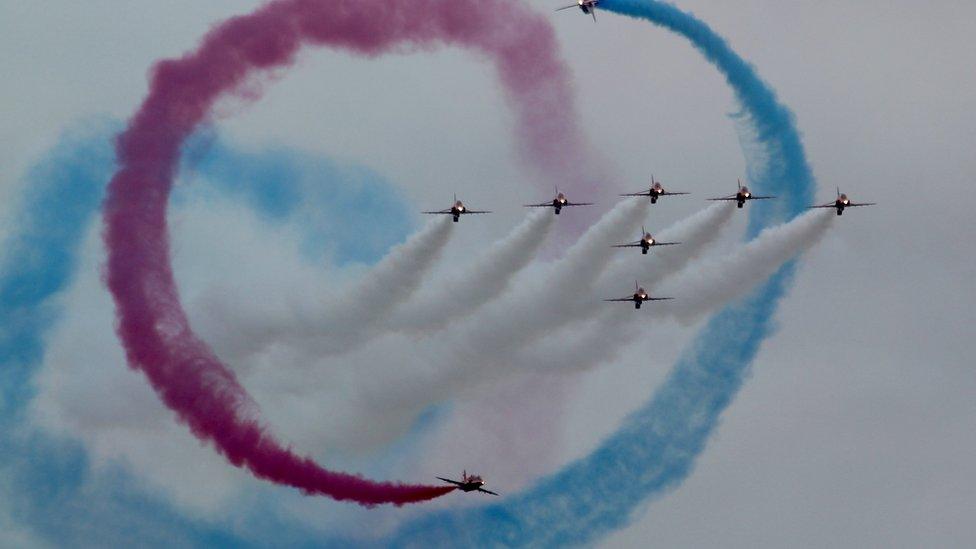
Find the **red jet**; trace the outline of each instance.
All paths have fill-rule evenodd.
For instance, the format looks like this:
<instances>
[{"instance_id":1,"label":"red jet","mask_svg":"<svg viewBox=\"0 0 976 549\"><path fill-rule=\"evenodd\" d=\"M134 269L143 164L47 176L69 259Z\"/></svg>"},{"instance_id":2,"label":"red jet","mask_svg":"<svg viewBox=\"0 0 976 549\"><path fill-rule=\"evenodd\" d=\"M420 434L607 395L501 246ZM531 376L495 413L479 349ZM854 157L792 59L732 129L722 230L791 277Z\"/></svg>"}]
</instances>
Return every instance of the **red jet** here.
<instances>
[{"instance_id":1,"label":"red jet","mask_svg":"<svg viewBox=\"0 0 976 549\"><path fill-rule=\"evenodd\" d=\"M612 245L616 248L620 248L641 247L642 254L646 255L652 246L668 246L681 244L678 242L660 242L653 238L653 236L642 227L642 238L637 241L625 244Z\"/></svg>"},{"instance_id":2,"label":"red jet","mask_svg":"<svg viewBox=\"0 0 976 549\"><path fill-rule=\"evenodd\" d=\"M661 182L655 181L653 174L652 177L650 190L633 193L620 194L623 197L649 197L652 204L656 203L659 197L663 196L684 195L691 194L687 192L672 192L666 191Z\"/></svg>"},{"instance_id":3,"label":"red jet","mask_svg":"<svg viewBox=\"0 0 976 549\"><path fill-rule=\"evenodd\" d=\"M635 293L631 296L614 299L606 299L603 301L612 302L633 302L636 309L640 309L643 302L648 301L670 300L675 299L670 297L652 297L646 292L644 288L638 286L637 282L635 280Z\"/></svg>"},{"instance_id":4,"label":"red jet","mask_svg":"<svg viewBox=\"0 0 976 549\"><path fill-rule=\"evenodd\" d=\"M774 196L761 196L753 195L746 186L741 185L741 180L738 180L738 189L737 193L725 197L713 198L707 200L720 201L736 201L738 208L743 208L746 201L753 200L759 200L777 198Z\"/></svg>"},{"instance_id":5,"label":"red jet","mask_svg":"<svg viewBox=\"0 0 976 549\"><path fill-rule=\"evenodd\" d=\"M421 213L426 214L438 215L443 214L452 216L454 222L458 222L461 215L474 214L486 214L492 212L488 211L470 210L464 205L462 201L458 200L455 193L454 198L454 203L451 208L435 211L426 211Z\"/></svg>"},{"instance_id":6,"label":"red jet","mask_svg":"<svg viewBox=\"0 0 976 549\"><path fill-rule=\"evenodd\" d=\"M476 475L467 476L466 471L463 471L461 481L457 481L441 477L437 477L439 480L456 485L458 489L464 492L480 491L492 495L498 496L500 494L484 489L483 487L485 483L481 477Z\"/></svg>"},{"instance_id":7,"label":"red jet","mask_svg":"<svg viewBox=\"0 0 976 549\"><path fill-rule=\"evenodd\" d=\"M851 207L855 207L875 205L877 203L857 203L850 201L847 195L840 192L839 187L837 189L837 197L835 201L816 206L812 206L809 208L835 208L838 216L843 215L844 208Z\"/></svg>"}]
</instances>

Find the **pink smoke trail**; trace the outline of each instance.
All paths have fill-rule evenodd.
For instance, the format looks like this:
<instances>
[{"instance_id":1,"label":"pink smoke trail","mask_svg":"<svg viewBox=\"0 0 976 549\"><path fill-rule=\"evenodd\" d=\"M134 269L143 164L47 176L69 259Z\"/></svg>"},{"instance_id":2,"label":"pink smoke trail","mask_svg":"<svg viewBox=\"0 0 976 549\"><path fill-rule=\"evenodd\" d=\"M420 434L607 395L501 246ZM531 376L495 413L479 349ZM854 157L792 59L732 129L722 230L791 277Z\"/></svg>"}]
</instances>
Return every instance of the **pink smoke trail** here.
<instances>
[{"instance_id":1,"label":"pink smoke trail","mask_svg":"<svg viewBox=\"0 0 976 549\"><path fill-rule=\"evenodd\" d=\"M179 59L160 61L153 69L149 94L116 143L119 170L111 180L105 204L105 240L108 250L107 284L116 304L119 334L130 366L143 371L162 400L201 440L210 441L235 466L248 468L255 476L311 493L368 505L391 503L399 505L431 499L447 493L453 488L375 482L350 474L333 472L283 446L258 420L251 398L233 374L193 332L179 299L169 259L166 208L183 141L209 114L218 98L238 90L254 72L290 65L302 44L326 45L370 57L393 51L428 48L443 44L467 47L491 59L516 113L521 155L543 174L566 178L559 183L570 191L585 184L574 172L572 153L582 142L575 118L568 73L559 56L553 31L547 21L512 0L278 0L248 15L232 18L211 30L197 50Z\"/></svg>"}]
</instances>

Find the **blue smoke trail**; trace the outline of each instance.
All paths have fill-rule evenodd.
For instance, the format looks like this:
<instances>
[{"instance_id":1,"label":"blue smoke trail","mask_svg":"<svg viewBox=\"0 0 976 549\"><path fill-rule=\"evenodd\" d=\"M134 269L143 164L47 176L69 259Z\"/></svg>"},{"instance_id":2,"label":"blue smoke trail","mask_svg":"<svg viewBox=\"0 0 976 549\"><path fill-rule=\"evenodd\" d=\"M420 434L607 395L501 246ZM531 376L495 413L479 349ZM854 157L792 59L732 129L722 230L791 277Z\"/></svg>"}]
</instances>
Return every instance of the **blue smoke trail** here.
<instances>
[{"instance_id":1,"label":"blue smoke trail","mask_svg":"<svg viewBox=\"0 0 976 549\"><path fill-rule=\"evenodd\" d=\"M92 139L94 134L69 135L39 164L32 169L26 178L31 182L24 198L24 213L19 216L16 232L5 243L0 261L0 397L0 429L6 430L8 423L19 419L24 405L32 396L29 381L33 366L39 361L43 351L42 333L54 321L55 313L48 304L48 299L68 283L77 261L77 248L101 200L106 166L112 167L114 154L106 140Z\"/></svg>"},{"instance_id":2,"label":"blue smoke trail","mask_svg":"<svg viewBox=\"0 0 976 549\"><path fill-rule=\"evenodd\" d=\"M351 263L371 264L380 260L392 246L401 243L415 228L416 216L405 211L406 197L375 172L360 166L340 164L329 159L282 148L244 151L231 147L216 137L211 129L195 135L185 147L181 165L184 176L202 175L214 192L240 200L271 222L291 222L302 229L302 251L308 258L321 260L328 251L330 264L339 266ZM191 194L202 192L197 186L191 185ZM181 199L196 199L192 196Z\"/></svg>"},{"instance_id":3,"label":"blue smoke trail","mask_svg":"<svg viewBox=\"0 0 976 549\"><path fill-rule=\"evenodd\" d=\"M795 260L788 263L748 297L718 313L697 336L648 403L633 414L592 453L496 505L427 515L402 526L394 538L384 543L395 546L481 545L488 544L550 546L588 543L626 525L641 504L679 485L691 472L723 412L736 395L763 340L772 332L772 317L778 303L791 284L796 266ZM729 45L703 22L669 4L650 0L605 0L599 5L610 11L645 19L685 37L722 73L734 91L766 154L760 163L750 158L751 183L759 192L776 194L781 198L762 204L751 204L747 239L755 236L765 227L795 217L811 202L815 184L791 112L779 102L774 92Z\"/></svg>"},{"instance_id":4,"label":"blue smoke trail","mask_svg":"<svg viewBox=\"0 0 976 549\"><path fill-rule=\"evenodd\" d=\"M50 533L49 540L69 544L86 543L93 519L114 527L100 529L98 540L109 545L125 545L140 539L161 545L190 536L217 543L231 539L223 534L199 529L152 500L126 488L127 482L101 483L105 488L93 499L83 491L89 469L86 454L79 443L48 437L24 426L25 409L34 392L30 379L43 358L44 337L57 320L58 307L54 299L71 281L78 258L78 248L101 202L104 186L114 170L114 152L106 136L112 134L108 123L95 123L96 128L69 134L26 176L29 184L16 232L6 241L0 269L0 477L11 496L12 519L38 533ZM169 524L176 536L161 535L160 524ZM153 525L139 516L155 516Z\"/></svg>"},{"instance_id":5,"label":"blue smoke trail","mask_svg":"<svg viewBox=\"0 0 976 549\"><path fill-rule=\"evenodd\" d=\"M189 520L156 496L148 493L122 467L111 467L95 476L81 443L54 437L31 428L25 412L34 392L31 379L43 360L45 339L59 317L58 295L71 285L78 261L78 250L101 204L105 185L116 169L111 137L119 131L119 123L88 121L83 131L70 132L25 175L25 195L14 233L4 243L0 260L0 496L9 500L13 520L43 540L62 546L248 546L248 542L230 530ZM375 262L413 229L414 217L405 210L398 190L372 172L293 152L270 150L242 153L206 135L192 142L184 152L185 174L197 174L216 191L236 197L272 222L296 222L303 230L306 249L312 257L321 256L325 245L332 246L332 263ZM309 536L296 527L288 537L274 537L291 545L308 544ZM178 202L190 199L187 195L209 190L184 188L173 199Z\"/></svg>"}]
</instances>

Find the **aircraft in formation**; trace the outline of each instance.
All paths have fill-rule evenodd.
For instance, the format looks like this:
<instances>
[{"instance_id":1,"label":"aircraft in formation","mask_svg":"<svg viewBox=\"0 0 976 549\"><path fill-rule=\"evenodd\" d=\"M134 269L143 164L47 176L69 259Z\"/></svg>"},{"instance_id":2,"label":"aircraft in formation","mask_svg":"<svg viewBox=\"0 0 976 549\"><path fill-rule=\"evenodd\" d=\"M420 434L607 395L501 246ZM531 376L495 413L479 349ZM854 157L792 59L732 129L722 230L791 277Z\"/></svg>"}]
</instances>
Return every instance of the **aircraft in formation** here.
<instances>
[{"instance_id":1,"label":"aircraft in formation","mask_svg":"<svg viewBox=\"0 0 976 549\"><path fill-rule=\"evenodd\" d=\"M610 302L633 302L635 309L640 309L643 302L648 301L655 301L672 300L672 297L651 297L649 293L635 281L635 292L630 296L620 298L606 299L603 301Z\"/></svg>"},{"instance_id":2,"label":"aircraft in formation","mask_svg":"<svg viewBox=\"0 0 976 549\"><path fill-rule=\"evenodd\" d=\"M847 195L840 192L839 187L837 189L837 196L835 201L826 203L822 205L811 206L810 209L821 208L835 208L838 216L843 215L844 208L851 207L855 207L875 205L877 203L857 203L850 201Z\"/></svg>"},{"instance_id":3,"label":"aircraft in formation","mask_svg":"<svg viewBox=\"0 0 976 549\"><path fill-rule=\"evenodd\" d=\"M652 204L656 203L659 197L663 196L686 195L691 193L685 192L672 192L666 191L661 182L655 181L653 174L652 173L651 181L651 185L648 190L635 193L627 193L618 195L624 197L649 197Z\"/></svg>"},{"instance_id":4,"label":"aircraft in formation","mask_svg":"<svg viewBox=\"0 0 976 549\"><path fill-rule=\"evenodd\" d=\"M620 248L641 247L642 254L646 255L652 246L668 246L681 244L678 242L658 242L642 225L642 235L641 239L631 243L612 245L616 248Z\"/></svg>"},{"instance_id":5,"label":"aircraft in formation","mask_svg":"<svg viewBox=\"0 0 976 549\"><path fill-rule=\"evenodd\" d=\"M466 492L478 491L492 495L499 496L497 493L484 489L485 482L480 476L474 475L467 475L466 471L463 471L461 481L453 480L441 477L435 477L440 480L457 486L457 489Z\"/></svg>"},{"instance_id":6,"label":"aircraft in formation","mask_svg":"<svg viewBox=\"0 0 976 549\"><path fill-rule=\"evenodd\" d=\"M755 200L760 200L776 198L775 196L760 196L754 195L749 191L748 187L742 185L741 180L737 180L738 184L738 191L734 194L723 197L707 199L714 201L735 201L738 208L743 208L746 201Z\"/></svg>"},{"instance_id":7,"label":"aircraft in formation","mask_svg":"<svg viewBox=\"0 0 976 549\"><path fill-rule=\"evenodd\" d=\"M575 4L555 9L558 11L575 8L580 9L585 14L589 14L593 17L594 23L596 20L596 8L600 1L601 0L578 0Z\"/></svg>"},{"instance_id":8,"label":"aircraft in formation","mask_svg":"<svg viewBox=\"0 0 976 549\"><path fill-rule=\"evenodd\" d=\"M476 214L484 214L491 213L491 211L479 210L470 210L464 205L462 201L458 200L456 194L454 196L454 204L449 208L436 211L428 211L422 212L423 214L440 215L451 215L454 222L458 222L461 215Z\"/></svg>"},{"instance_id":9,"label":"aircraft in formation","mask_svg":"<svg viewBox=\"0 0 976 549\"><path fill-rule=\"evenodd\" d=\"M498 494L483 488L485 482L480 476L469 475L464 470L460 481L438 477L442 481L455 485L457 489L467 493L477 491L497 496ZM607 302L632 302L635 309L640 309L644 302L670 300L675 299L671 297L652 297L636 280L634 294L620 298L603 299ZM649 190L622 194L621 197L648 197L653 205L661 196L687 195L691 193L667 191L661 183L652 176ZM777 197L755 195L738 180L738 188L736 193L726 196L707 199L713 201L734 201L739 209L743 208L747 201L772 199ZM642 237L634 242L612 245L617 248L641 248L641 253L647 255L651 247L676 245L680 242L659 242L642 226ZM820 205L811 206L808 208L834 208L838 216L843 215L844 208L875 205L875 203L853 203L838 187L836 200ZM555 197L549 202L525 205L525 207L552 207L555 215L559 215L564 207L593 205L590 203L572 203L557 188ZM455 223L461 215L491 213L487 211L469 210L455 195L455 204L449 209L422 213L452 215ZM577 0L574 4L558 8L556 11L577 8L585 14L590 14L596 22L596 9L601 0Z\"/></svg>"},{"instance_id":10,"label":"aircraft in formation","mask_svg":"<svg viewBox=\"0 0 976 549\"><path fill-rule=\"evenodd\" d=\"M556 188L556 194L550 202L544 202L537 204L528 204L523 207L552 207L555 215L560 215L562 208L567 207L581 206L594 205L590 202L573 203L567 199L564 193L560 192Z\"/></svg>"}]
</instances>

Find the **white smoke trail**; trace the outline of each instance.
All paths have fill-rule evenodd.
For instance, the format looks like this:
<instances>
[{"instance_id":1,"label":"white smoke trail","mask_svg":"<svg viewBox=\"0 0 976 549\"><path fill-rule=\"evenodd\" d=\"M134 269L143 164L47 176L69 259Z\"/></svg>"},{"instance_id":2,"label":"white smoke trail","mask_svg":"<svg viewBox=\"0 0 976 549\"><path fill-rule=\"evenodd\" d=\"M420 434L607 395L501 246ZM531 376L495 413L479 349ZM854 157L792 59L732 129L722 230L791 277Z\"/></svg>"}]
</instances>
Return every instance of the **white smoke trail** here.
<instances>
[{"instance_id":1,"label":"white smoke trail","mask_svg":"<svg viewBox=\"0 0 976 549\"><path fill-rule=\"evenodd\" d=\"M303 302L299 304L299 322L280 334L292 340L306 340L300 346L306 346L307 352L315 354L331 354L345 352L379 334L380 320L397 307L409 300L420 286L431 267L440 256L451 235L453 223L447 215L440 219L430 222L425 228L401 245L394 247L386 257L363 277L356 287L339 298L334 306L324 310L320 303Z\"/></svg>"},{"instance_id":2,"label":"white smoke trail","mask_svg":"<svg viewBox=\"0 0 976 549\"><path fill-rule=\"evenodd\" d=\"M625 201L603 217L558 261L524 274L532 280L510 288L472 314L424 335L390 333L383 322L351 321L345 332L370 332L365 336L353 333L348 338L379 337L336 360L311 358L321 342L288 341L274 358L266 362L265 372L246 381L265 388L261 395L265 403L320 401L345 404L334 407L328 418L319 417L318 407L286 407L280 424L301 424L313 420L322 426L323 448L341 441L348 448L372 449L402 433L422 410L449 395L468 400L481 389L500 383L514 374L576 371L589 368L613 357L616 348L626 347L637 334L649 330L647 319L658 317L657 305L679 302L654 302L638 312L640 323L633 323L636 314L629 305L602 303L603 295L593 291L595 282L612 274L604 272L612 256L621 252L609 246L630 236L647 211L647 201ZM746 274L730 273L732 280L759 281L752 273L772 272L806 242L805 217L787 226L768 231L724 259L692 262L683 271L719 269L713 276L722 279L726 270L748 268ZM660 266L650 267L659 258L629 258L658 273L671 273L698 256L719 235L733 208L710 207L662 232L660 237L682 241L683 253L670 255ZM749 284L736 284L733 292L723 293L708 306L717 306L749 289ZM571 323L574 338L546 337ZM371 424L370 430L348 429L348 425ZM314 365L316 376L300 374ZM304 446L313 447L314 441L301 441Z\"/></svg>"},{"instance_id":3,"label":"white smoke trail","mask_svg":"<svg viewBox=\"0 0 976 549\"><path fill-rule=\"evenodd\" d=\"M649 285L667 278L683 268L710 248L721 234L721 230L730 220L735 209L723 204L717 204L708 207L688 217L661 231L657 238L663 241L678 241L682 245L652 249L650 257L622 257L628 254L617 251L618 256L587 293L571 297L571 309L560 317L550 320L548 325L550 330L589 321L608 310L613 310L602 299L609 297L619 297L630 290L629 281L638 280ZM584 356L593 350L587 349L580 351L580 356Z\"/></svg>"},{"instance_id":4,"label":"white smoke trail","mask_svg":"<svg viewBox=\"0 0 976 549\"><path fill-rule=\"evenodd\" d=\"M517 349L537 340L560 326L573 311L575 300L592 292L592 286L617 251L609 245L630 235L647 214L648 200L622 201L595 224L555 263L540 267L520 286L511 288L496 300L485 305L477 313L419 340L391 334L344 358L344 373L330 372L330 376L349 376L343 386L355 387L349 413L360 423L365 420L374 426L365 434L362 429L346 430L343 425L357 422L338 421L339 437L348 446L352 440L367 447L407 428L412 418L431 404L441 401L446 394L468 399L487 382L496 380L503 385L510 374L524 368L518 357ZM552 222L559 219L547 210L542 213ZM398 357L392 364L390 356Z\"/></svg>"},{"instance_id":5,"label":"white smoke trail","mask_svg":"<svg viewBox=\"0 0 976 549\"><path fill-rule=\"evenodd\" d=\"M661 231L655 238L663 242L682 242L677 246L651 248L650 257L641 257L637 259L621 255L600 279L598 289L599 293L609 296L619 292L622 287L628 287L631 280L637 280L647 284L658 282L682 269L690 262L696 259L716 241L731 218L735 208L730 208L725 204L714 204Z\"/></svg>"},{"instance_id":6,"label":"white smoke trail","mask_svg":"<svg viewBox=\"0 0 976 549\"><path fill-rule=\"evenodd\" d=\"M351 288L338 290L326 284L304 285L291 289L279 306L261 305L259 311L253 310L247 300L212 297L202 300L208 319L208 336L225 353L223 357L235 364L264 353L273 345L284 345L306 354L333 354L347 351L380 334L380 320L392 310L412 297L440 256L452 233L452 221L445 217L431 222L405 242L392 248L378 264L359 278Z\"/></svg>"},{"instance_id":7,"label":"white smoke trail","mask_svg":"<svg viewBox=\"0 0 976 549\"><path fill-rule=\"evenodd\" d=\"M585 328L574 327L573 337L557 337L558 346L546 341L531 349L525 349L522 362L542 371L574 372L587 369L613 360L619 351L644 334L653 337L655 323L671 317L683 324L688 324L746 294L756 285L778 270L784 263L816 244L823 235L835 216L817 211L812 211L788 223L765 230L755 239L724 256L700 260L663 281L661 290L655 294L673 296L676 300L647 303L641 311L603 308L601 313L589 316Z\"/></svg>"},{"instance_id":8,"label":"white smoke trail","mask_svg":"<svg viewBox=\"0 0 976 549\"><path fill-rule=\"evenodd\" d=\"M400 308L389 321L388 325L391 329L414 333L441 329L454 319L472 314L482 306L504 292L515 275L528 265L549 233L555 218L548 210L538 210L533 212L506 237L494 244L462 273L449 279L436 288L428 288Z\"/></svg>"},{"instance_id":9,"label":"white smoke trail","mask_svg":"<svg viewBox=\"0 0 976 549\"><path fill-rule=\"evenodd\" d=\"M783 264L816 244L830 227L835 216L830 211L812 210L784 224L765 229L754 239L733 252L722 257L704 259L690 265L662 286L659 293L676 296L674 301L658 302L650 311L654 317L671 317L683 324L689 324L699 319L702 315L744 295L757 285L776 272Z\"/></svg>"},{"instance_id":10,"label":"white smoke trail","mask_svg":"<svg viewBox=\"0 0 976 549\"><path fill-rule=\"evenodd\" d=\"M507 294L489 307L474 321L461 326L457 337L451 338L464 353L496 352L500 349L511 349L531 342L562 324L566 316L573 314L578 297L592 293L592 286L605 269L616 250L610 247L609 243L617 242L633 232L647 213L648 201L626 201L619 204L596 223L569 249L564 257L550 266L543 275Z\"/></svg>"}]
</instances>

